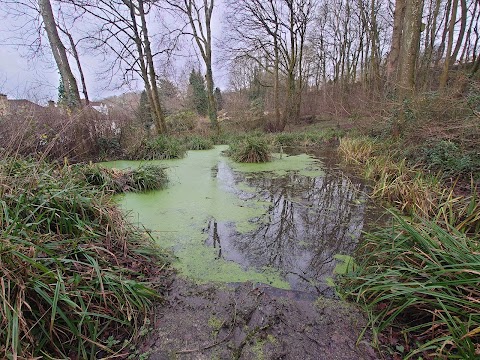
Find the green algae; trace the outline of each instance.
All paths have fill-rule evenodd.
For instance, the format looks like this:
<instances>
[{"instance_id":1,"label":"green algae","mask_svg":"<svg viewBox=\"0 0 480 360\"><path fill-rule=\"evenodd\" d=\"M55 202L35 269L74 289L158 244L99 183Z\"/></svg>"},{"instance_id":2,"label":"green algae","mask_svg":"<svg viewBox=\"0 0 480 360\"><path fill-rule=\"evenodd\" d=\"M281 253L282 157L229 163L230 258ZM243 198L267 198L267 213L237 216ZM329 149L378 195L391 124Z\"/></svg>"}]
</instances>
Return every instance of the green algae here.
<instances>
[{"instance_id":1,"label":"green algae","mask_svg":"<svg viewBox=\"0 0 480 360\"><path fill-rule=\"evenodd\" d=\"M340 275L344 275L348 273L349 272L354 271L357 266L353 257L349 255L341 254L337 254L333 256L337 261L334 271L334 273Z\"/></svg>"},{"instance_id":2,"label":"green algae","mask_svg":"<svg viewBox=\"0 0 480 360\"><path fill-rule=\"evenodd\" d=\"M215 221L235 223L238 231L245 232L254 229L251 219L258 217L265 213L268 203L260 201L242 200L230 189L235 186L232 179L225 179L211 175L220 168L224 168L229 160L220 155L227 147L218 146L211 150L189 152L187 158L176 160L151 161L148 163L165 165L169 181L169 187L163 190L144 193L130 193L118 197L119 204L126 211L130 212L132 219L139 222L153 233L161 246L172 249L179 260L174 264L181 273L200 282L218 281L223 282L236 282L251 281L269 284L276 287L289 289L289 285L278 272L271 269L245 269L240 265L217 257L217 250L205 245L206 237L205 226L212 217ZM117 161L102 164L105 166L117 168L137 167L144 162L134 161ZM276 169L280 171L278 164Z\"/></svg>"},{"instance_id":3,"label":"green algae","mask_svg":"<svg viewBox=\"0 0 480 360\"><path fill-rule=\"evenodd\" d=\"M354 271L357 266L355 260L352 256L348 255L341 254L337 254L333 256L337 261L335 265L334 272L332 272L336 275L344 275L352 271ZM335 281L333 277L327 277L326 280L327 285L331 287L336 287Z\"/></svg>"},{"instance_id":4,"label":"green algae","mask_svg":"<svg viewBox=\"0 0 480 360\"><path fill-rule=\"evenodd\" d=\"M291 171L296 171L300 176L315 177L323 176L324 174L321 161L314 158L306 154L295 155L291 156L284 154L273 154L272 161L264 163L238 163L230 160L229 164L234 170L247 173L252 172L270 172L277 176L285 175L287 173Z\"/></svg>"},{"instance_id":5,"label":"green algae","mask_svg":"<svg viewBox=\"0 0 480 360\"><path fill-rule=\"evenodd\" d=\"M338 253L349 253L351 246L356 242L355 233L364 215L363 184L344 181L342 176L330 171L324 172L322 162L305 154L292 156L278 154L271 163L251 164L236 163L222 155L227 146L218 146L211 150L192 151L183 159L151 161L119 161L103 164L108 167L123 168L134 168L142 164L158 164L165 168L169 181L169 187L163 190L144 193L131 193L117 197L120 204L133 218L151 231L161 246L171 249L178 259L174 264L180 273L200 283L213 282L231 283L248 281L267 284L279 288L300 290L319 289L326 285L335 286L332 275L342 273L348 269L350 261ZM331 266L322 267L318 262L325 255L332 259Z\"/></svg>"}]
</instances>

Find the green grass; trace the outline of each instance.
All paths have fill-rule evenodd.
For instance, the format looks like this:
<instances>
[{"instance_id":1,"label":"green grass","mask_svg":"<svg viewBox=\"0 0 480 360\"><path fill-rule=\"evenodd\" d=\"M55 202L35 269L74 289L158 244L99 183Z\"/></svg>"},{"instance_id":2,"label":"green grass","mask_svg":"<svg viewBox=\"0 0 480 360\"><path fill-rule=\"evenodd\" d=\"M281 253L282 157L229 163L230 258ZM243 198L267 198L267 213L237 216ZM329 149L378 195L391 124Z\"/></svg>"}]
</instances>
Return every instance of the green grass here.
<instances>
[{"instance_id":1,"label":"green grass","mask_svg":"<svg viewBox=\"0 0 480 360\"><path fill-rule=\"evenodd\" d=\"M208 150L213 148L214 144L212 140L208 138L197 135L195 135L184 138L184 142L186 146L187 150Z\"/></svg>"},{"instance_id":2,"label":"green grass","mask_svg":"<svg viewBox=\"0 0 480 360\"><path fill-rule=\"evenodd\" d=\"M271 158L271 154L270 145L267 138L263 136L258 136L250 135L239 141L234 143L230 144L229 154L234 161L248 163L257 163L268 162Z\"/></svg>"},{"instance_id":3,"label":"green grass","mask_svg":"<svg viewBox=\"0 0 480 360\"><path fill-rule=\"evenodd\" d=\"M96 165L81 166L80 170L85 177L85 180L90 184L98 187L105 191L115 193L120 193L130 191L144 191L161 189L165 187L168 181L166 174L162 166L146 164L142 164L138 168L122 170L106 168L95 164Z\"/></svg>"},{"instance_id":4,"label":"green grass","mask_svg":"<svg viewBox=\"0 0 480 360\"><path fill-rule=\"evenodd\" d=\"M362 251L363 255L358 267L344 278L343 290L347 295L360 303L370 315L370 322L376 339L378 334L391 326L400 326L407 337L411 351L406 358L410 358L423 352L434 354L440 358L472 359L477 358L480 339L480 246L478 234L470 237L452 228L447 231L435 222L423 221L414 225L398 216L394 216L394 226L367 235Z\"/></svg>"},{"instance_id":5,"label":"green grass","mask_svg":"<svg viewBox=\"0 0 480 360\"><path fill-rule=\"evenodd\" d=\"M344 134L339 130L328 128L330 129L318 130L311 130L300 132L286 132L273 135L273 141L274 145L279 146L320 146L326 141L338 138Z\"/></svg>"},{"instance_id":6,"label":"green grass","mask_svg":"<svg viewBox=\"0 0 480 360\"><path fill-rule=\"evenodd\" d=\"M456 182L447 185L442 182L443 173L432 174L422 171L422 167L409 165L405 159L397 159L397 151L384 144L379 143L372 139L365 137L357 138L342 138L339 147L339 151L345 161L350 164L360 165L365 177L373 182L372 196L386 201L408 215L420 216L426 219L438 219L447 230L451 227L463 232L476 233L480 232L480 203L478 199L478 190L475 185L473 177L470 186L470 195L464 191L459 195L456 190L457 186Z\"/></svg>"},{"instance_id":7,"label":"green grass","mask_svg":"<svg viewBox=\"0 0 480 360\"><path fill-rule=\"evenodd\" d=\"M174 137L168 136L159 136L155 138L143 141L139 149L135 153L130 155L129 158L132 160L157 160L168 159L181 158L185 156L186 150L185 145L178 139Z\"/></svg>"},{"instance_id":8,"label":"green grass","mask_svg":"<svg viewBox=\"0 0 480 360\"><path fill-rule=\"evenodd\" d=\"M152 303L160 301L160 295L147 280L160 274L160 268L165 262L160 253L142 233L128 223L105 191L87 184L83 173L76 167L59 167L48 164L18 160L0 161L0 273L0 358L30 358L34 357L95 359L99 356L108 356L128 352L128 346L137 339L142 328L147 322Z\"/></svg>"},{"instance_id":9,"label":"green grass","mask_svg":"<svg viewBox=\"0 0 480 360\"><path fill-rule=\"evenodd\" d=\"M360 266L347 277L342 287L346 293L364 306L370 318L370 324L377 339L382 332L383 340L393 327L395 333L402 332L406 339L407 358L427 353L438 358L472 359L478 357L480 326L480 244L480 203L478 199L478 191L472 178L470 195L464 190L458 194L456 182L448 184L443 183L444 173L429 174L420 166L412 166L404 159L397 157L403 153L396 144L381 143L368 137L342 138L339 151L347 163L360 165L365 177L373 181L371 195L387 202L414 220L408 221L395 215L395 226L367 235L364 247L359 251L357 259ZM451 160L444 156L441 160Z\"/></svg>"}]
</instances>

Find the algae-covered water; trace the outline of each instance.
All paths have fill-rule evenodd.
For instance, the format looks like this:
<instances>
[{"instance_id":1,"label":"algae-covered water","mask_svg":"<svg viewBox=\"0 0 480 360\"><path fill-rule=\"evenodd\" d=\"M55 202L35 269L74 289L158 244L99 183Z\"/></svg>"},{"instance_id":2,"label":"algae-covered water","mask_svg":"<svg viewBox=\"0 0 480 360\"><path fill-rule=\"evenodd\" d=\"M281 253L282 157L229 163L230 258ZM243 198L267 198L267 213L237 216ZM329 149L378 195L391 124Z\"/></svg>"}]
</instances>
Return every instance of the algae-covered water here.
<instances>
[{"instance_id":1,"label":"algae-covered water","mask_svg":"<svg viewBox=\"0 0 480 360\"><path fill-rule=\"evenodd\" d=\"M367 211L365 185L359 181L345 176L339 171L308 155L276 155L274 162L263 164L237 164L222 155L226 146L217 146L213 150L199 151L190 151L185 158L177 160L151 161L166 167L170 185L166 189L144 193L128 193L119 197L118 202L137 221L151 231L161 246L171 248L178 259L174 265L181 273L198 281L242 282L247 280L268 284L278 288L322 292L327 288L326 284L343 257L338 255L348 255L355 249L363 227ZM140 166L140 161L117 161L103 164L110 167L121 168Z\"/></svg>"}]
</instances>

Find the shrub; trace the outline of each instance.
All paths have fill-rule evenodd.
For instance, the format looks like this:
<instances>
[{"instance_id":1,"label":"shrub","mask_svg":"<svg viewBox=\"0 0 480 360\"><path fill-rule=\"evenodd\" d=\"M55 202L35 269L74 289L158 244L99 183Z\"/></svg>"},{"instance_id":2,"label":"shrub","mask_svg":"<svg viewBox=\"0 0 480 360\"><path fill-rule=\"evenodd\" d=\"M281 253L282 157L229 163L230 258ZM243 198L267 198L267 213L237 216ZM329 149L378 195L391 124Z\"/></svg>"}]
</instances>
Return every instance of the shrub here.
<instances>
[{"instance_id":1,"label":"shrub","mask_svg":"<svg viewBox=\"0 0 480 360\"><path fill-rule=\"evenodd\" d=\"M480 160L478 163L468 154L463 153L457 144L450 141L443 140L422 149L424 162L429 169L440 170L447 175L467 174L476 171L480 170Z\"/></svg>"},{"instance_id":2,"label":"shrub","mask_svg":"<svg viewBox=\"0 0 480 360\"><path fill-rule=\"evenodd\" d=\"M171 132L176 133L186 131L190 131L194 129L196 125L196 121L198 117L193 111L182 111L173 114L166 117L166 123L168 128Z\"/></svg>"},{"instance_id":3,"label":"shrub","mask_svg":"<svg viewBox=\"0 0 480 360\"><path fill-rule=\"evenodd\" d=\"M299 142L302 142L305 138L304 134L300 133L280 133L275 136L274 141L276 145L283 146L295 146L299 144Z\"/></svg>"},{"instance_id":4,"label":"shrub","mask_svg":"<svg viewBox=\"0 0 480 360\"><path fill-rule=\"evenodd\" d=\"M152 302L161 300L158 292L152 288L147 279L160 276L160 265L165 262L158 251L137 229L130 225L105 192L86 183L84 176L76 167L59 168L48 164L14 160L0 162L0 270L2 274L0 292L0 358L96 358L100 351L107 355L122 351L136 339L147 320Z\"/></svg>"},{"instance_id":5,"label":"shrub","mask_svg":"<svg viewBox=\"0 0 480 360\"><path fill-rule=\"evenodd\" d=\"M222 131L218 134L213 134L215 135L211 136L212 142L217 145L223 145L228 144L234 142L235 135L231 133L227 133Z\"/></svg>"},{"instance_id":6,"label":"shrub","mask_svg":"<svg viewBox=\"0 0 480 360\"><path fill-rule=\"evenodd\" d=\"M121 157L122 153L122 151L120 143L118 138L98 137L97 142L99 149L99 155L101 159L107 159L117 157Z\"/></svg>"},{"instance_id":7,"label":"shrub","mask_svg":"<svg viewBox=\"0 0 480 360\"><path fill-rule=\"evenodd\" d=\"M265 137L249 136L239 142L231 144L229 154L236 162L256 163L266 162L270 161L271 156L270 149L270 145Z\"/></svg>"}]
</instances>

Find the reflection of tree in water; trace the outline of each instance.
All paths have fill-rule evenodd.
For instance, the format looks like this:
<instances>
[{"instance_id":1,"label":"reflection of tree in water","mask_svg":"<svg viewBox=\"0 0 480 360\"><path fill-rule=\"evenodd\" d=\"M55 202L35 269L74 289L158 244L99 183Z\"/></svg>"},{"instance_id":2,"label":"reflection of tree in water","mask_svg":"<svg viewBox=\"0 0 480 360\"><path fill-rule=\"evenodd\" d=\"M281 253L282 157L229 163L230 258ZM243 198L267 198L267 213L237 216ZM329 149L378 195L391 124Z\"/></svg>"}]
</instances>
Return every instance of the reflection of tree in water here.
<instances>
[{"instance_id":1,"label":"reflection of tree in water","mask_svg":"<svg viewBox=\"0 0 480 360\"><path fill-rule=\"evenodd\" d=\"M332 275L335 264L334 254L349 254L354 250L362 229L365 215L365 205L364 184L354 184L348 179L334 172L329 172L323 177L311 178L292 173L284 176L275 178L259 175L246 179L247 184L257 189L260 200L269 201L271 205L263 216L255 220L258 225L257 230L246 234L217 234L217 240L228 241L236 254L230 258L229 252L223 249L223 257L230 260L239 261L244 265L260 268L266 266L273 267L282 271L295 290L309 290L313 286L321 290L317 282L324 282L325 278ZM238 253L242 255L242 259L238 258Z\"/></svg>"}]
</instances>

